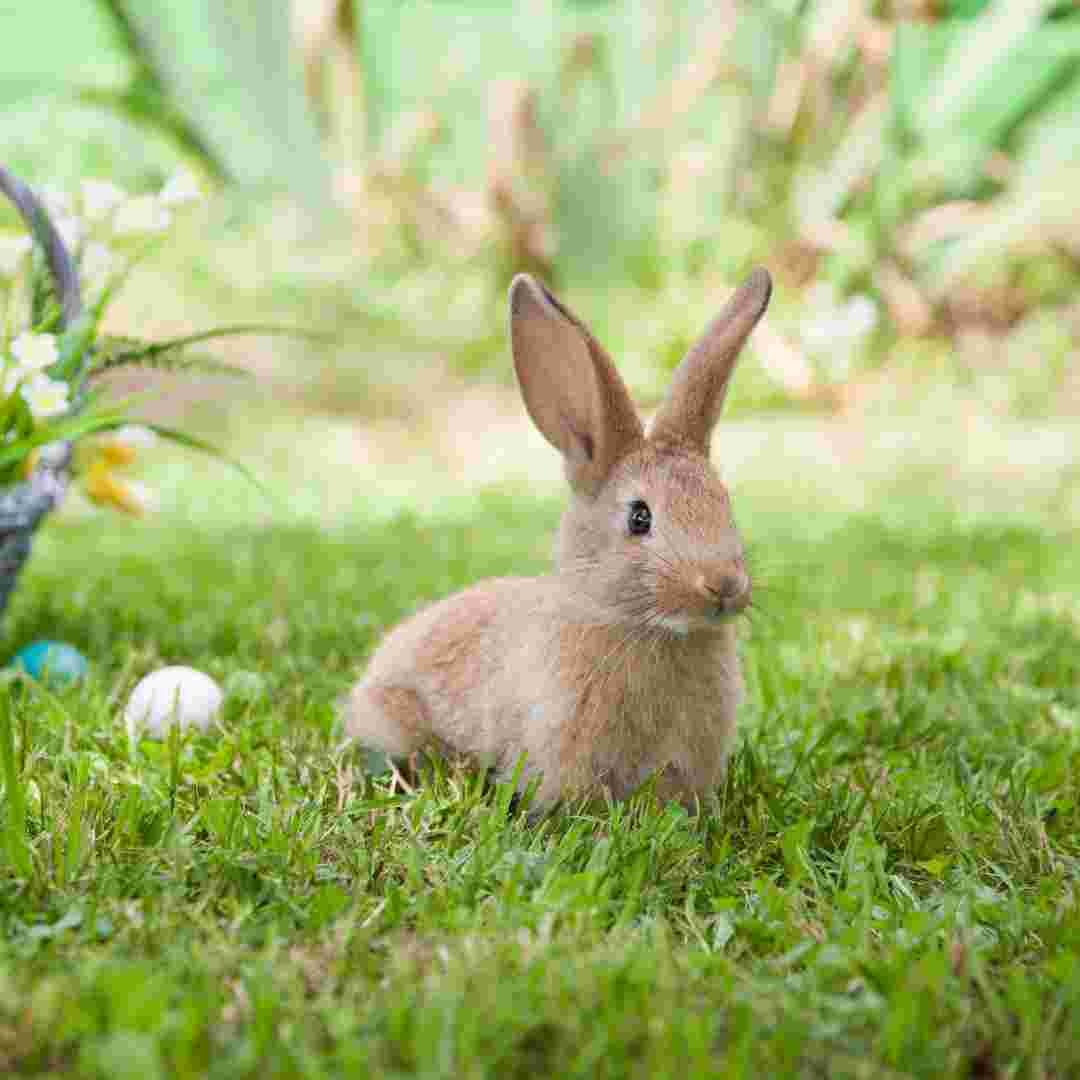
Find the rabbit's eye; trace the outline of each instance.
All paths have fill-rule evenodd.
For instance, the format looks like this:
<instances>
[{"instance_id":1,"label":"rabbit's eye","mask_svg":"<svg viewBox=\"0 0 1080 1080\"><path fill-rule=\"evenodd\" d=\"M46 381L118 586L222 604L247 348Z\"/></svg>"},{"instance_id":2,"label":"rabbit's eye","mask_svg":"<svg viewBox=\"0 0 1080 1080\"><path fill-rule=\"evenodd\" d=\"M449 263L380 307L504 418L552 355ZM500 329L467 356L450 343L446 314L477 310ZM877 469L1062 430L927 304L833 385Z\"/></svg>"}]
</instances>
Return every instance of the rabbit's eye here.
<instances>
[{"instance_id":1,"label":"rabbit's eye","mask_svg":"<svg viewBox=\"0 0 1080 1080\"><path fill-rule=\"evenodd\" d=\"M629 532L633 535L645 535L650 532L652 519L651 512L647 504L641 500L635 500L630 504L628 522Z\"/></svg>"}]
</instances>

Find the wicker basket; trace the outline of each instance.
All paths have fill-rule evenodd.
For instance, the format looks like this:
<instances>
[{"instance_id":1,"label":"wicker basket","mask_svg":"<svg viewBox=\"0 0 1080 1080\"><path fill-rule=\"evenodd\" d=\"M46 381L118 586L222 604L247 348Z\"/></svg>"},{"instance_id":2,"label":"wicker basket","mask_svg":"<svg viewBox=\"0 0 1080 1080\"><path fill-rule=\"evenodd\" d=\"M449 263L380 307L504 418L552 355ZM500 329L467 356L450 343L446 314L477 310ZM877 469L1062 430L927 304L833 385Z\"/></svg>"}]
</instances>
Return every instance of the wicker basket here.
<instances>
[{"instance_id":1,"label":"wicker basket","mask_svg":"<svg viewBox=\"0 0 1080 1080\"><path fill-rule=\"evenodd\" d=\"M28 480L0 489L0 615L4 611L20 570L29 555L33 533L43 517L59 503L66 489L71 455L71 443L59 442L41 448L33 471ZM76 266L43 206L30 189L0 166L0 190L16 207L30 229L35 242L44 255L52 280L54 293L60 308L59 330L63 330L80 316L82 307Z\"/></svg>"}]
</instances>

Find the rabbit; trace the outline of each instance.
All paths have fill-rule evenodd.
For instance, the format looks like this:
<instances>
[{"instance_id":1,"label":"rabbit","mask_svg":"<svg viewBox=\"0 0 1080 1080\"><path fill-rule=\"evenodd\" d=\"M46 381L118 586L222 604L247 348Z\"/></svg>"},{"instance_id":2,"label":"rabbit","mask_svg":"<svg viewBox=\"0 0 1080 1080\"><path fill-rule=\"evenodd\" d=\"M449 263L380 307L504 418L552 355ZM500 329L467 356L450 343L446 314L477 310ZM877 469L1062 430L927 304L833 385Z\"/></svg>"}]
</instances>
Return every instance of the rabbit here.
<instances>
[{"instance_id":1,"label":"rabbit","mask_svg":"<svg viewBox=\"0 0 1080 1080\"><path fill-rule=\"evenodd\" d=\"M753 271L682 361L647 434L611 360L584 325L535 278L520 273L509 288L510 330L515 371L528 414L541 433L562 455L572 496L558 529L554 573L540 577L486 580L425 608L389 632L346 701L345 733L370 748L401 759L428 747L494 767L498 777L534 787L532 810L542 813L566 798L623 800L654 775L658 797L694 807L722 781L743 688L733 619L750 604L752 585L725 488L710 463L710 441L739 351L768 306L772 280L763 268Z\"/></svg>"}]
</instances>

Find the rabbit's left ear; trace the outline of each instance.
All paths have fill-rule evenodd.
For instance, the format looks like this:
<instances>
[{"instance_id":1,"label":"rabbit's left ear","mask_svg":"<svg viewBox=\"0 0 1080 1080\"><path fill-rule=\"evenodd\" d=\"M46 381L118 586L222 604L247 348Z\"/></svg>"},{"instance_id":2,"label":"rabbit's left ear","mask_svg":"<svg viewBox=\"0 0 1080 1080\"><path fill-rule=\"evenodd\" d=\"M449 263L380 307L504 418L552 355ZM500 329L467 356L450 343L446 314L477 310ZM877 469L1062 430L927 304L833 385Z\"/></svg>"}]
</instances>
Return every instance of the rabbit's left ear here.
<instances>
[{"instance_id":1,"label":"rabbit's left ear","mask_svg":"<svg viewBox=\"0 0 1080 1080\"><path fill-rule=\"evenodd\" d=\"M739 352L767 308L773 286L768 271L758 267L738 290L683 360L674 375L667 397L655 417L649 433L650 441L686 443L708 454L711 434L719 415Z\"/></svg>"}]
</instances>

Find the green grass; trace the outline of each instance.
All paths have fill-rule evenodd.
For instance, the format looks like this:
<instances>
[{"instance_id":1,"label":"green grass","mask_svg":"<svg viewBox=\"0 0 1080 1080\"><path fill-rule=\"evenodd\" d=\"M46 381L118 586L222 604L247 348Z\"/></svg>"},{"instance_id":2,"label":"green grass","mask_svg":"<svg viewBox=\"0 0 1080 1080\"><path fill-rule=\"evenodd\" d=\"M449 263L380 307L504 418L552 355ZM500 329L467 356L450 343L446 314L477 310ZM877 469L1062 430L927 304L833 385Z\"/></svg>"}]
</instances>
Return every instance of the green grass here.
<instances>
[{"instance_id":1,"label":"green grass","mask_svg":"<svg viewBox=\"0 0 1080 1080\"><path fill-rule=\"evenodd\" d=\"M69 639L92 658L92 683L53 695L29 686L0 696L0 772L4 785L0 890L0 1074L110 1077L475 1076L1064 1076L1080 1074L1080 804L1080 544L1037 520L952 519L916 500L878 516L793 518L744 498L740 519L757 555L762 610L744 635L751 694L719 811L697 818L642 796L597 814L567 809L538 824L510 807L509 790L445 770L411 795L341 742L335 706L382 630L422 601L486 575L541 568L555 506L485 498L465 521L398 519L336 527L236 527L201 533L172 520L138 527L112 518L53 522L42 536L4 627L10 650L38 635ZM265 677L264 700L230 700L219 732L129 747L119 714L125 691L142 672L164 662L192 663L223 679L242 669Z\"/></svg>"},{"instance_id":2,"label":"green grass","mask_svg":"<svg viewBox=\"0 0 1080 1080\"><path fill-rule=\"evenodd\" d=\"M104 1077L543 1076L1063 1077L1080 1074L1080 802L1080 576L1075 467L1050 487L1036 447L1016 463L966 426L959 480L982 478L978 492L905 450L909 478L886 498L860 496L857 481L876 451L852 442L850 477L837 467L806 483L812 461L737 507L755 558L760 608L744 628L749 693L736 754L716 812L696 818L642 794L626 805L529 821L504 789L446 769L412 794L394 789L381 763L343 745L336 705L384 630L421 603L485 576L543 568L558 508L547 502L453 495L461 481L435 450L400 446L364 465L363 443L318 415L244 432L236 409L218 402L218 426L247 438L238 456L286 492L291 522L267 520L267 506L206 462L159 465L167 511L158 522L50 520L2 627L0 659L38 636L71 641L92 660L89 685L58 693L0 685L0 1074ZM507 375L504 301L483 261L340 272L284 242L272 246L237 207L182 250L177 290L155 280L129 301L132 331L212 294L231 321L257 301L353 332L318 386L345 413L344 384L372 416L387 385L420 389L407 425L423 427L423 389L445 367ZM153 187L175 164L175 152L111 115L59 101L62 86L118 83L124 73L85 0L64 0L65 19L41 4L0 19L0 40L20 42L0 87L8 112L3 159L36 183L105 174L135 188ZM718 281L732 281L769 238L689 202L683 212L707 225L705 254L652 249L645 229L630 282L602 272L603 237L573 233L590 271L567 291L646 398L712 311ZM461 35L465 15L444 5L369 4L376 25L403 29L375 67L376 105L391 113L404 64L435 80L451 26L467 49L448 59L487 75L452 86L455 133L421 168L467 181L484 145L480 87L506 63L505 36ZM257 672L266 695L230 699L219 731L131 747L119 713L138 676L165 663L190 663L222 679ZM1006 343L1013 412L1048 411L1065 376L1069 337L1046 307ZM996 401L1004 368L974 365L935 340L893 355L901 370L968 386L975 402ZM643 169L584 188L578 216L610 199L613 218L656 209ZM191 52L213 119L244 125L243 87ZM732 405L749 410L778 405L775 386L754 363L744 366ZM651 90L631 33L618 38L633 76L620 115ZM781 282L773 318L792 334L800 311ZM513 68L530 72L552 52L535 34ZM857 516L835 510L845 487L881 511ZM945 413L950 432L966 411L930 399L921 420ZM604 21L605 5L576 4L575 25ZM437 508L427 517L393 516L407 504Z\"/></svg>"}]
</instances>

